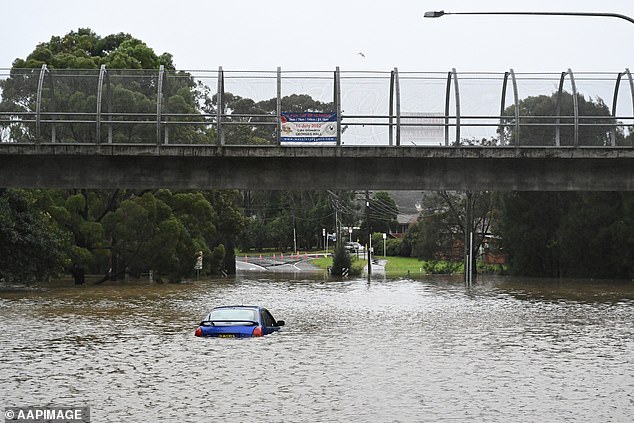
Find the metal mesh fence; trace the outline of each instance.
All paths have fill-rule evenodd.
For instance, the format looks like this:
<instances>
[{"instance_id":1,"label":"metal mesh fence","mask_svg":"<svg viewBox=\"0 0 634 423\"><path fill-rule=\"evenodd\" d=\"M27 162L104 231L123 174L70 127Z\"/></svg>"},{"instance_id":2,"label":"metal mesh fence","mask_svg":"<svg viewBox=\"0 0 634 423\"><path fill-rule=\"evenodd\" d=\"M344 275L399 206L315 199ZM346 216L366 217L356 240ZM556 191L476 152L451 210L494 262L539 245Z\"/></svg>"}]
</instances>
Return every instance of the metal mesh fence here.
<instances>
[{"instance_id":1,"label":"metal mesh fence","mask_svg":"<svg viewBox=\"0 0 634 423\"><path fill-rule=\"evenodd\" d=\"M201 71L86 69L50 69L44 66L40 69L0 69L0 142L38 143L270 145L283 144L287 128L284 121L289 113L315 126L327 124L329 145L450 146L454 145L538 147L634 146L634 82L629 70L610 73L573 73L570 69L560 73L462 73L454 71L433 73L388 71L377 72L335 71L257 71L227 70Z\"/></svg>"}]
</instances>

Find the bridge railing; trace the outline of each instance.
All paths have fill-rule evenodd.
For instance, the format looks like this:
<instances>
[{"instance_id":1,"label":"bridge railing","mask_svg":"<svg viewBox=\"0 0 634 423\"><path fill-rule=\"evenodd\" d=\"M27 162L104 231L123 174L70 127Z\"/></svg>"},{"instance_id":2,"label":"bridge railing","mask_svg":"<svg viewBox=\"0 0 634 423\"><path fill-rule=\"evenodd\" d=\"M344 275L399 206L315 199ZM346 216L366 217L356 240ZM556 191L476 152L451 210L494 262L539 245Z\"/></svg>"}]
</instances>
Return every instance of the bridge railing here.
<instances>
[{"instance_id":1,"label":"bridge railing","mask_svg":"<svg viewBox=\"0 0 634 423\"><path fill-rule=\"evenodd\" d=\"M324 143L318 136L303 142L324 145L454 146L479 145L510 147L546 146L565 147L603 146L608 147L634 147L634 81L629 69L611 73L575 73L570 69L560 73L519 73L512 70L497 73L431 72L405 72L394 69L383 72L334 70L330 71L239 71L220 69L211 71L141 70L92 69L52 69L45 65L38 69L0 69L0 142L41 143L83 143L100 144L123 143L152 144L281 145L288 141L283 126L285 113L330 113L333 131Z\"/></svg>"}]
</instances>

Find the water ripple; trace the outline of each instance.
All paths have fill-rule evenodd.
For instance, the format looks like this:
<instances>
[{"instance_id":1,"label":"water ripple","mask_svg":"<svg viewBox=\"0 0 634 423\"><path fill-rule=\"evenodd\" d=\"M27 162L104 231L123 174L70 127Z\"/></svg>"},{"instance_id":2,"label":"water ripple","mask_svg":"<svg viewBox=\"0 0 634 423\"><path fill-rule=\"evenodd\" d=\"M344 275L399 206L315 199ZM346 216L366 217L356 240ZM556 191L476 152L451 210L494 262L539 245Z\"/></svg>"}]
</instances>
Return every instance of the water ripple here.
<instances>
[{"instance_id":1,"label":"water ripple","mask_svg":"<svg viewBox=\"0 0 634 423\"><path fill-rule=\"evenodd\" d=\"M535 285L528 282L503 279L480 284L469 291L454 280L440 278L334 282L279 277L262 279L249 277L178 285L51 287L46 291L0 293L3 330L0 334L0 398L4 398L4 406L41 404L90 405L95 421L284 421L537 421L564 422L629 421L634 410L634 288L630 285L604 286L603 292L594 282L571 287L558 284ZM288 325L280 332L263 338L234 340L202 339L192 337L195 324L213 306L222 304L263 304Z\"/></svg>"}]
</instances>

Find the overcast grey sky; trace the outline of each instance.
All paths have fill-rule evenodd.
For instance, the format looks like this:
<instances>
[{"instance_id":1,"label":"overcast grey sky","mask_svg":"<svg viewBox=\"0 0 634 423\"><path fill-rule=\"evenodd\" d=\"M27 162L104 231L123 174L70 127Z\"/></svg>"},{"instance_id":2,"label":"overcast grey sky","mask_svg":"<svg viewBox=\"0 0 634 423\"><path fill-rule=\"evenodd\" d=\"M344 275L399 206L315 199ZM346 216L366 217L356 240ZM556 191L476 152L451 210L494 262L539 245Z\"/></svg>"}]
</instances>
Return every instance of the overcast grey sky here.
<instances>
[{"instance_id":1,"label":"overcast grey sky","mask_svg":"<svg viewBox=\"0 0 634 423\"><path fill-rule=\"evenodd\" d=\"M405 71L446 71L454 67L459 71L504 71L512 68L520 72L563 71L570 67L575 71L620 71L627 67L634 68L634 24L616 18L574 17L447 16L436 19L422 19L427 10L464 11L541 11L614 12L634 17L634 0L535 0L520 2L493 0L421 0L371 0L269 1L257 0L223 1L199 0L178 2L161 0L150 1L112 0L98 2L90 0L21 0L4 2L2 9L0 68L10 67L14 59L28 55L38 43L48 41L52 35L63 35L80 27L89 27L101 36L124 31L146 42L158 54L169 52L173 54L176 67L183 70L216 69L274 70L278 66L288 70L328 70L338 66L343 70L389 70L395 67Z\"/></svg>"}]
</instances>

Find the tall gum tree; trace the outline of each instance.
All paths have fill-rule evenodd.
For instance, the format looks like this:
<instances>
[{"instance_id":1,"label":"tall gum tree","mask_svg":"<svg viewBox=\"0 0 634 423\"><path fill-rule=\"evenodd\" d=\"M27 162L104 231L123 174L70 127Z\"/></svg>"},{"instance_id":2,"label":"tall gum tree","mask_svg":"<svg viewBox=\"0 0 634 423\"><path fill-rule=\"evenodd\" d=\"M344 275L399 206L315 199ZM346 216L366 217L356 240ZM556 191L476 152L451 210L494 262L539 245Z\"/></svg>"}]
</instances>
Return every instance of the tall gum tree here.
<instances>
[{"instance_id":1,"label":"tall gum tree","mask_svg":"<svg viewBox=\"0 0 634 423\"><path fill-rule=\"evenodd\" d=\"M0 110L15 113L11 122L0 122L0 142L34 142L37 137L35 123L21 121L21 113L35 112L37 85L41 67L46 63L48 70L42 94L42 111L52 113L57 120L67 119L61 112L96 113L98 71L103 64L107 69L113 120L124 120L123 113L156 112L157 78L159 66L163 65L169 77L163 87L165 112L188 114L183 118L201 124L170 127L170 141L190 144L215 142L215 131L209 128L200 114L214 112L209 88L194 80L187 72L177 72L170 53L158 55L142 41L123 33L101 37L88 28L70 32L63 36L54 36L47 42L40 43L25 59L15 59L8 79L0 81ZM74 262L92 272L108 272L116 275L127 271L137 275L152 269L174 280L192 275L197 250L205 253L205 270L209 273L218 272L227 266L224 245L231 236L216 230L219 220L226 230L239 230L243 222L239 213L218 212L212 205L214 193L180 193L127 190L93 190L76 189L63 191L34 191L17 193L36 197L34 202L71 243L63 248L67 266ZM43 122L39 135L44 142L52 140L54 130L56 142L97 142L95 126L73 122L70 116L66 124L53 126ZM156 142L155 125L133 125L111 124L111 142ZM218 207L225 207L235 201L233 196L219 194ZM21 254L20 243L6 246ZM107 131L103 131L100 142L108 142Z\"/></svg>"}]
</instances>

